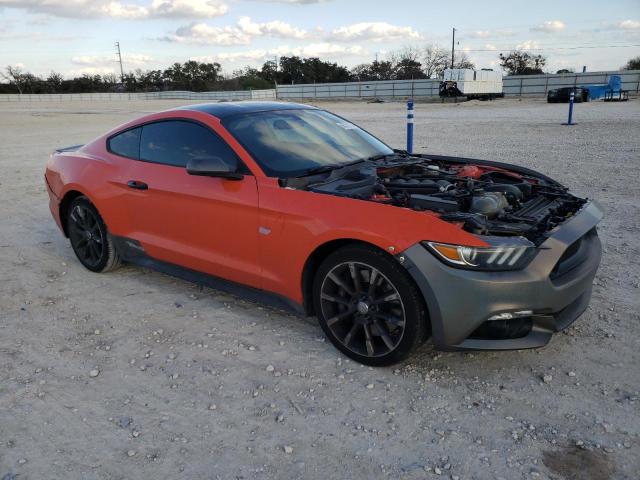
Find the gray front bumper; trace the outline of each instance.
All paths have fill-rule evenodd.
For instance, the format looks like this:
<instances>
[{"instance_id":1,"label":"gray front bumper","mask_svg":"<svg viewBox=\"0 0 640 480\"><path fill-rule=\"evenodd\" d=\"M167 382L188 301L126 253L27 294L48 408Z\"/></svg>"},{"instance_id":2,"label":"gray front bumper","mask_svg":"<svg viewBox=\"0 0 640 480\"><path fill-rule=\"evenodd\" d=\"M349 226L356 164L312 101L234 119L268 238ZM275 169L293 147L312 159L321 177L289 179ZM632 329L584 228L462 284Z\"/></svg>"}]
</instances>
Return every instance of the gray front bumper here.
<instances>
[{"instance_id":1,"label":"gray front bumper","mask_svg":"<svg viewBox=\"0 0 640 480\"><path fill-rule=\"evenodd\" d=\"M553 333L567 327L587 308L590 299L592 283L601 258L601 245L594 228L602 217L602 209L594 202L589 202L573 217L551 232L548 239L540 246L538 254L524 270L509 272L482 272L453 268L444 264L419 243L402 252L403 264L417 283L425 298L430 316L434 346L444 350L471 349L510 349L531 348L545 345ZM503 340L472 339L468 337L490 317L498 313L519 311L532 310L533 327L530 333L522 338ZM552 278L552 271L567 248L581 238L584 260L565 274Z\"/></svg>"}]
</instances>

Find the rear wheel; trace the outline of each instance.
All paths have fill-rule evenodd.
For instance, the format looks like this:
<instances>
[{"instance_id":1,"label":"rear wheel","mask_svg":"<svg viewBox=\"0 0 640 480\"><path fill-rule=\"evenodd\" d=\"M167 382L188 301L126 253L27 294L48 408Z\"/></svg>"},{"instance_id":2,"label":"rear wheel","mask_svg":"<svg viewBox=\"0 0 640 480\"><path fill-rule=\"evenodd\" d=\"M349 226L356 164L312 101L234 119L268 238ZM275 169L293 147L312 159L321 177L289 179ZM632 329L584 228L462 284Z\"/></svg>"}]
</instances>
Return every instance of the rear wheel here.
<instances>
[{"instance_id":1,"label":"rear wheel","mask_svg":"<svg viewBox=\"0 0 640 480\"><path fill-rule=\"evenodd\" d=\"M320 266L315 277L313 290L315 311L322 329L334 345L348 356L361 363L376 366L391 365L404 359L428 337L427 313L420 293L402 267L385 253L367 246L354 245L341 248L327 257Z\"/></svg>"},{"instance_id":2,"label":"rear wheel","mask_svg":"<svg viewBox=\"0 0 640 480\"><path fill-rule=\"evenodd\" d=\"M105 272L117 268L120 264L120 259L105 224L97 210L87 197L81 196L73 200L68 210L67 217L67 227L71 245L79 261L88 269L95 272Z\"/></svg>"}]
</instances>

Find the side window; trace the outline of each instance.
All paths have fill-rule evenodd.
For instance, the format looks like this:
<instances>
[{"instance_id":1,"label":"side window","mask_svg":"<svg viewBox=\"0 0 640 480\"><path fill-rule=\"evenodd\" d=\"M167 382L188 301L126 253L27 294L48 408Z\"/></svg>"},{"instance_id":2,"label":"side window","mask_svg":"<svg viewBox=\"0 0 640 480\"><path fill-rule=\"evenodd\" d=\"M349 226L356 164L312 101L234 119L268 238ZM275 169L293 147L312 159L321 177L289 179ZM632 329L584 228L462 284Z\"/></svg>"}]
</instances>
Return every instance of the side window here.
<instances>
[{"instance_id":1,"label":"side window","mask_svg":"<svg viewBox=\"0 0 640 480\"><path fill-rule=\"evenodd\" d=\"M227 143L205 127L188 121L172 120L148 124L143 126L140 144L140 160L174 166L185 167L191 158L219 157L234 168L240 166L240 161Z\"/></svg>"},{"instance_id":2,"label":"side window","mask_svg":"<svg viewBox=\"0 0 640 480\"><path fill-rule=\"evenodd\" d=\"M138 127L124 132L110 138L108 142L108 150L115 154L134 159L138 159L141 133L142 128Z\"/></svg>"}]
</instances>

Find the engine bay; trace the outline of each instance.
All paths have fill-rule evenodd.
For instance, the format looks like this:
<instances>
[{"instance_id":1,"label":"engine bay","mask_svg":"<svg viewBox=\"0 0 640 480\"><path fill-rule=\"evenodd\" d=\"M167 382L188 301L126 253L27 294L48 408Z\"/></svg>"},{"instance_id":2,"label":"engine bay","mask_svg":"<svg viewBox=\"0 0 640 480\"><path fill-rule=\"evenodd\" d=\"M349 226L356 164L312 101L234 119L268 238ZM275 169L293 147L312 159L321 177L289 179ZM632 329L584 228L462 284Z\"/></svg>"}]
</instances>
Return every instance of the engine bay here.
<instances>
[{"instance_id":1,"label":"engine bay","mask_svg":"<svg viewBox=\"0 0 640 480\"><path fill-rule=\"evenodd\" d=\"M373 159L321 173L300 177L281 179L279 184L286 188L303 189L315 192L348 197L434 213L444 220L458 225L466 231L479 235L506 236L523 236L538 245L544 241L546 233L576 213L587 201L569 194L567 188L549 178L522 167L497 165L490 162L437 156L413 155L398 151L396 155Z\"/></svg>"}]
</instances>

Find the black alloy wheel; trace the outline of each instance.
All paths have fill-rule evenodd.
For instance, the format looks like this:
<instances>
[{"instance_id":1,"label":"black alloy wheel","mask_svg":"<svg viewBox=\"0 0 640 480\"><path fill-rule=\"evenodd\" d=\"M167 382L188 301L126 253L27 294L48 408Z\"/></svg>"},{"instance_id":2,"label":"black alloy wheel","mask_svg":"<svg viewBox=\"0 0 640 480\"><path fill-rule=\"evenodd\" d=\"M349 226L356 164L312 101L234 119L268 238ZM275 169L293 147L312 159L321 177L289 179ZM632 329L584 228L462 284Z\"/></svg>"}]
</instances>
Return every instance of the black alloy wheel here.
<instances>
[{"instance_id":1,"label":"black alloy wheel","mask_svg":"<svg viewBox=\"0 0 640 480\"><path fill-rule=\"evenodd\" d=\"M114 269L119 265L120 261L111 238L103 221L97 210L86 197L82 196L73 200L68 210L67 223L67 230L72 247L77 257L86 268L95 272L102 272Z\"/></svg>"},{"instance_id":2,"label":"black alloy wheel","mask_svg":"<svg viewBox=\"0 0 640 480\"><path fill-rule=\"evenodd\" d=\"M371 365L386 365L398 362L404 358L426 338L428 328L423 300L415 285L397 261L384 252L360 244L338 250L327 258L319 268L314 286L315 310L324 331L336 347L359 362Z\"/></svg>"}]
</instances>

